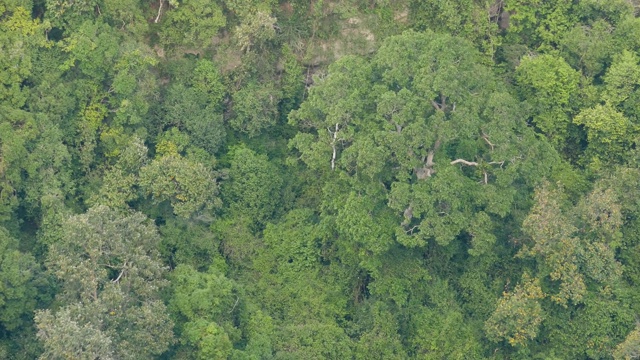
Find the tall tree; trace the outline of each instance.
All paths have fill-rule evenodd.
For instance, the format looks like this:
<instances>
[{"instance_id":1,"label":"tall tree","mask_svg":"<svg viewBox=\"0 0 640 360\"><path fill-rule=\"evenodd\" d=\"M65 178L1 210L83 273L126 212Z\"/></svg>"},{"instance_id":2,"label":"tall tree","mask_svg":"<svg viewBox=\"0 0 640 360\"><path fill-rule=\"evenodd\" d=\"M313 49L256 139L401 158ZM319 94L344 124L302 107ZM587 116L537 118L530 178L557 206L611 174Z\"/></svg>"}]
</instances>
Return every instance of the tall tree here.
<instances>
[{"instance_id":1,"label":"tall tree","mask_svg":"<svg viewBox=\"0 0 640 360\"><path fill-rule=\"evenodd\" d=\"M43 310L36 313L36 321L39 330L38 335L45 347L43 358L85 358L89 359L108 358L136 359L149 358L165 351L173 340L172 325L164 305L159 299L159 291L166 283L162 276L166 270L160 263L156 249L159 238L156 228L140 213L123 214L103 206L89 209L86 214L69 217L64 224L65 234L50 247L47 262L48 269L60 280L61 290L58 296L61 306L58 310Z\"/></svg>"}]
</instances>

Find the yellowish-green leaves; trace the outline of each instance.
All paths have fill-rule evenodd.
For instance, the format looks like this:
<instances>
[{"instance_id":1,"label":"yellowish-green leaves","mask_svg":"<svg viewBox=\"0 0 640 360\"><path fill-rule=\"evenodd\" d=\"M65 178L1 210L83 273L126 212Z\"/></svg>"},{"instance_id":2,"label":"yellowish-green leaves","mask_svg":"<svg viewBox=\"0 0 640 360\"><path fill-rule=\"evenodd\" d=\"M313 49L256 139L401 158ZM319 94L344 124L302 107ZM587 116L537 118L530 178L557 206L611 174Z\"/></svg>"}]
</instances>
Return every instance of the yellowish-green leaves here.
<instances>
[{"instance_id":1,"label":"yellowish-green leaves","mask_svg":"<svg viewBox=\"0 0 640 360\"><path fill-rule=\"evenodd\" d=\"M632 360L640 358L640 326L636 326L636 328L628 334L625 340L621 343L614 349L613 356L615 360Z\"/></svg>"},{"instance_id":2,"label":"yellowish-green leaves","mask_svg":"<svg viewBox=\"0 0 640 360\"><path fill-rule=\"evenodd\" d=\"M536 203L523 223L523 229L532 241L531 246L524 246L519 255L535 257L539 261L540 279L548 276L551 281L558 285L558 291L551 295L552 300L566 306L568 300L577 303L582 302L587 290L587 285L592 282L605 287L620 277L621 268L614 255L614 249L618 246L617 241L622 223L621 212L615 195L612 191L598 188L590 194L571 211L564 208L562 201L564 196L561 191L553 189L548 183L536 191L535 199Z\"/></svg>"},{"instance_id":3,"label":"yellowish-green leaves","mask_svg":"<svg viewBox=\"0 0 640 360\"><path fill-rule=\"evenodd\" d=\"M528 341L533 339L537 336L539 328L544 316L540 301L545 296L541 289L539 282L525 274L520 284L511 292L504 292L503 297L499 300L497 308L491 316L485 323L485 331L489 339L493 341L499 341L506 340L511 346L525 346Z\"/></svg>"}]
</instances>

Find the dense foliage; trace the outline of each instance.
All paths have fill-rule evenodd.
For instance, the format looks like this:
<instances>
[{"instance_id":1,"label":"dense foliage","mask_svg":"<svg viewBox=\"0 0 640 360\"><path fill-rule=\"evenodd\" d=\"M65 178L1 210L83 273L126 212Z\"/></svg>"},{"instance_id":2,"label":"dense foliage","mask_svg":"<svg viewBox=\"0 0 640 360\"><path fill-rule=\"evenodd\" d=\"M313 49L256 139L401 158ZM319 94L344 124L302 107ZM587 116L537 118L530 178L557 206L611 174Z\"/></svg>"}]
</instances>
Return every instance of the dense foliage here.
<instances>
[{"instance_id":1,"label":"dense foliage","mask_svg":"<svg viewBox=\"0 0 640 360\"><path fill-rule=\"evenodd\" d=\"M636 0L399 0L73 0L0 0L0 359L37 359L640 359L640 43L640 3Z\"/></svg>"}]
</instances>

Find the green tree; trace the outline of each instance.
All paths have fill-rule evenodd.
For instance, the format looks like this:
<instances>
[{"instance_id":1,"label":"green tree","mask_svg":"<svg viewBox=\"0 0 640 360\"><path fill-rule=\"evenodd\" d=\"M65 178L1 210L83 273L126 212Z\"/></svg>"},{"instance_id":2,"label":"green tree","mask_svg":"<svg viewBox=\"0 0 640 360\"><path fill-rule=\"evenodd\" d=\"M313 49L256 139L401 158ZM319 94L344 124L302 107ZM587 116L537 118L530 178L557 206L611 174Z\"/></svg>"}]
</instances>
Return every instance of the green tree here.
<instances>
[{"instance_id":1,"label":"green tree","mask_svg":"<svg viewBox=\"0 0 640 360\"><path fill-rule=\"evenodd\" d=\"M172 274L172 281L174 290L170 306L186 320L179 325L182 336L181 341L186 345L193 346L198 354L192 358L203 359L227 359L231 353L233 346L229 336L225 330L234 328L230 314L236 309L239 299L234 293L234 284L218 270L212 266L207 273L200 273L188 266L179 265Z\"/></svg>"},{"instance_id":2,"label":"green tree","mask_svg":"<svg viewBox=\"0 0 640 360\"><path fill-rule=\"evenodd\" d=\"M268 220L273 218L280 206L283 181L280 175L279 170L265 155L258 154L245 147L238 147L230 153L231 157L231 164L228 173L228 180L223 183L221 194L222 198L227 203L231 213L245 216L259 226L265 225Z\"/></svg>"},{"instance_id":3,"label":"green tree","mask_svg":"<svg viewBox=\"0 0 640 360\"><path fill-rule=\"evenodd\" d=\"M64 224L64 233L57 243L50 245L47 262L50 271L60 280L61 288L58 298L62 306L57 310L41 310L36 313L36 323L39 330L38 335L45 347L44 358L60 358L77 357L94 359L100 357L111 358L150 358L165 351L173 340L172 325L164 305L158 298L160 289L166 284L163 275L166 270L160 263L156 248L159 238L156 228L140 213L121 214L104 206L90 208L86 214L69 217Z\"/></svg>"},{"instance_id":4,"label":"green tree","mask_svg":"<svg viewBox=\"0 0 640 360\"><path fill-rule=\"evenodd\" d=\"M226 25L226 19L223 13L223 10L217 2L202 0L172 0L168 1L171 8L162 19L162 29L159 34L163 44L175 47L182 46L209 47L212 43L213 37L217 35L220 29Z\"/></svg>"},{"instance_id":5,"label":"green tree","mask_svg":"<svg viewBox=\"0 0 640 360\"><path fill-rule=\"evenodd\" d=\"M539 260L540 277L548 276L552 281L559 282L559 292L550 296L554 301L564 305L570 300L575 304L580 303L587 292L589 280L604 286L617 280L621 274L621 267L614 255L615 248L619 247L620 228L622 224L620 206L613 191L597 187L574 208L574 212L565 211L562 202L564 195L547 184L536 191L535 204L523 224L523 229L533 242L524 246L521 251L520 256L533 256Z\"/></svg>"},{"instance_id":6,"label":"green tree","mask_svg":"<svg viewBox=\"0 0 640 360\"><path fill-rule=\"evenodd\" d=\"M3 328L8 331L13 331L26 324L37 305L37 293L38 277L42 276L40 268L33 257L29 254L22 253L18 249L18 242L12 238L6 229L0 227L0 323Z\"/></svg>"},{"instance_id":7,"label":"green tree","mask_svg":"<svg viewBox=\"0 0 640 360\"><path fill-rule=\"evenodd\" d=\"M540 55L533 57L524 57L516 71L516 75L521 96L531 105L533 112L533 121L537 128L543 132L560 151L567 145L567 141L570 137L571 116L575 110L576 103L579 90L580 75L561 58L551 55Z\"/></svg>"},{"instance_id":8,"label":"green tree","mask_svg":"<svg viewBox=\"0 0 640 360\"><path fill-rule=\"evenodd\" d=\"M170 154L155 159L140 170L139 183L145 193L152 196L152 200L156 203L167 201L172 205L175 214L184 218L188 218L204 209L211 209L219 206L218 189L213 173L205 166L197 162L186 159L176 154Z\"/></svg>"},{"instance_id":9,"label":"green tree","mask_svg":"<svg viewBox=\"0 0 640 360\"><path fill-rule=\"evenodd\" d=\"M229 124L232 129L242 133L246 133L249 137L253 137L274 126L277 122L279 116L278 107L281 97L281 92L270 83L264 84L258 84L255 82L251 82L233 94L232 98L233 102L233 115L229 120Z\"/></svg>"}]
</instances>

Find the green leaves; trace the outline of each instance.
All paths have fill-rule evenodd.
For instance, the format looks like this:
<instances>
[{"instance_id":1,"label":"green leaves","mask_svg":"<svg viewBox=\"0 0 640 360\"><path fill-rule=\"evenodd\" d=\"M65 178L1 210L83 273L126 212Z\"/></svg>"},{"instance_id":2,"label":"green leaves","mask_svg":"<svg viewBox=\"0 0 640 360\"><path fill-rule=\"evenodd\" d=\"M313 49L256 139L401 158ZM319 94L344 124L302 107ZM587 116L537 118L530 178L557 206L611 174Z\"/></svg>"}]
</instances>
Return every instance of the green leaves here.
<instances>
[{"instance_id":1,"label":"green leaves","mask_svg":"<svg viewBox=\"0 0 640 360\"><path fill-rule=\"evenodd\" d=\"M12 331L25 324L36 306L37 282L37 277L41 276L39 266L31 255L20 252L17 248L17 243L4 228L0 227L0 324L7 330Z\"/></svg>"},{"instance_id":2,"label":"green leaves","mask_svg":"<svg viewBox=\"0 0 640 360\"><path fill-rule=\"evenodd\" d=\"M82 356L85 351L82 344L87 344L87 358L103 357L108 358L150 358L165 351L173 338L171 322L167 316L164 304L157 300L160 289L166 284L162 277L165 270L159 262L156 247L159 237L154 225L149 224L145 216L139 213L123 214L103 206L98 206L81 215L72 216L65 221L63 237L50 247L47 264L60 281L62 289L58 297L66 304L55 313L48 310L38 312L36 318L40 338L44 343L47 356L55 358Z\"/></svg>"},{"instance_id":3,"label":"green leaves","mask_svg":"<svg viewBox=\"0 0 640 360\"><path fill-rule=\"evenodd\" d=\"M517 69L516 74L522 96L530 102L533 108L534 114L533 120L535 124L552 142L556 147L560 148L564 147L569 134L570 116L575 105L576 96L579 92L579 74L568 65L563 59L550 55L540 55L535 57L524 57Z\"/></svg>"},{"instance_id":4,"label":"green leaves","mask_svg":"<svg viewBox=\"0 0 640 360\"><path fill-rule=\"evenodd\" d=\"M211 171L201 164L184 158L178 155L166 155L155 160L140 170L139 185L152 197L155 202L160 202L168 200L171 204L176 215L187 218L203 209L211 209L218 206L220 201L216 196L218 192L217 186Z\"/></svg>"},{"instance_id":5,"label":"green leaves","mask_svg":"<svg viewBox=\"0 0 640 360\"><path fill-rule=\"evenodd\" d=\"M173 8L166 13L162 20L163 27L160 36L164 44L171 46L187 46L206 47L210 45L213 37L217 35L218 31L226 25L226 19L219 4L205 0L186 0L182 1L171 1L169 2Z\"/></svg>"},{"instance_id":6,"label":"green leaves","mask_svg":"<svg viewBox=\"0 0 640 360\"><path fill-rule=\"evenodd\" d=\"M175 312L186 318L186 322L181 325L183 342L196 347L198 351L197 359L227 359L231 352L232 344L223 327L218 324L224 321L229 322L230 318L229 313L233 312L238 300L237 295L235 305L233 293L234 284L212 266L208 273L200 273L188 266L178 266L172 274L172 281L174 289L171 305ZM232 326L228 322L226 326Z\"/></svg>"}]
</instances>

